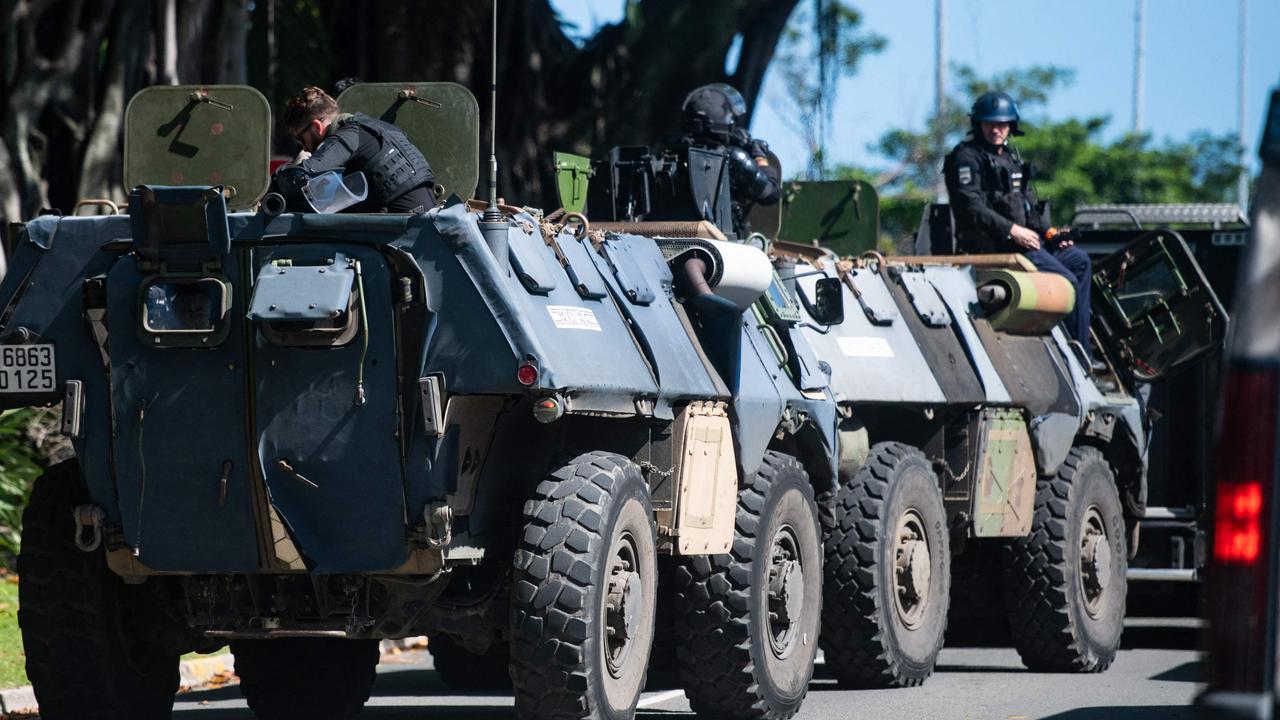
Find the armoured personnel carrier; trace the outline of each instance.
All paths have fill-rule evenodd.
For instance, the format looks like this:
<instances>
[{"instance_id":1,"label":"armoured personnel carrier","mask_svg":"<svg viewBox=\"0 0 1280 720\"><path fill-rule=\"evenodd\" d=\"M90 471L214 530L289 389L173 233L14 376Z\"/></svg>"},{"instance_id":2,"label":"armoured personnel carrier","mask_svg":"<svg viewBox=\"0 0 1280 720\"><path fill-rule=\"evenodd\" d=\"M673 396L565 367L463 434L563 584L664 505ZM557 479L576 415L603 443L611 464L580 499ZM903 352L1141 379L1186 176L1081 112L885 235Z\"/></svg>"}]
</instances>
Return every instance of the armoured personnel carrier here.
<instances>
[{"instance_id":1,"label":"armoured personnel carrier","mask_svg":"<svg viewBox=\"0 0 1280 720\"><path fill-rule=\"evenodd\" d=\"M824 513L825 549L822 645L828 666L844 684L868 687L917 685L932 672L950 614L996 616L1028 666L1037 670L1099 672L1109 667L1119 646L1126 600L1126 566L1145 515L1150 417L1139 385L1160 379L1218 347L1225 336L1227 318L1181 236L1167 229L1145 233L1094 266L1094 344L1108 371L1095 378L1082 346L1066 337L1058 323L1074 305L1074 288L1061 276L1039 272L1021 255L884 257L872 251L850 259L820 246L821 242L866 248L875 246L875 189L858 182L791 183L777 212L755 208L751 223L769 234L745 239L768 250L781 284L757 305L757 322L782 336L799 327L814 356L802 356L782 341L774 348L778 366L799 377L813 368L828 379L839 408L839 485ZM614 153L598 168L616 189L619 175L646 192L661 187L668 217L676 206L689 218L717 219L713 199L729 193L726 178L700 183L670 182L656 169L645 182L609 166L636 153ZM608 209L647 207L615 194ZM827 206L796 212L809 198L828 198Z\"/></svg>"},{"instance_id":2,"label":"armoured personnel carrier","mask_svg":"<svg viewBox=\"0 0 1280 720\"><path fill-rule=\"evenodd\" d=\"M780 719L797 711L811 677L821 599L821 552L815 496L836 484L836 404L802 338L750 321L774 278L766 256L694 226L678 241L555 223L536 210L504 205L498 222L485 222L466 201L479 178L476 102L461 85L423 83L356 85L339 104L399 124L432 161L441 204L421 215L292 214L265 197L271 115L264 98L248 87L155 87L133 98L126 116L127 215L39 218L13 229L12 269L0 287L0 405L59 404L77 456L39 478L26 513L19 574L27 666L44 718L167 718L178 686L178 656L230 644L245 697L260 718L347 717L358 712L374 685L378 640L423 634L439 639L437 659L509 669L519 717L622 718L632 715L645 679L659 593L670 598L686 656L698 660L688 695L698 711ZM773 361L780 342L807 371L793 376ZM657 585L658 556L671 557L671 580Z\"/></svg>"}]
</instances>

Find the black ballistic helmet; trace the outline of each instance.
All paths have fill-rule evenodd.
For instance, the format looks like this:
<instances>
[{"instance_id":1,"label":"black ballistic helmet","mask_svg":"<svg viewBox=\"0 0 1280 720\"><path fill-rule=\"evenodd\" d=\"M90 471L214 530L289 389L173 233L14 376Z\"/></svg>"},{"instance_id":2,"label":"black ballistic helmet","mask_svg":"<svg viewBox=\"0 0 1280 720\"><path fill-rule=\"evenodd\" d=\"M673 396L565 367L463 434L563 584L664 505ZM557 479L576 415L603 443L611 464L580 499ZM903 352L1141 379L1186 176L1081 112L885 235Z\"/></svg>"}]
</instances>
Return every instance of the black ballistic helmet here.
<instances>
[{"instance_id":1,"label":"black ballistic helmet","mask_svg":"<svg viewBox=\"0 0 1280 720\"><path fill-rule=\"evenodd\" d=\"M1019 116L1015 101L1007 93L996 91L988 91L979 96L972 106L970 116L972 127L976 130L981 122L1008 122L1012 124L1011 133L1017 136L1024 135L1018 128Z\"/></svg>"},{"instance_id":2,"label":"black ballistic helmet","mask_svg":"<svg viewBox=\"0 0 1280 720\"><path fill-rule=\"evenodd\" d=\"M737 90L723 82L698 87L687 95L682 105L684 131L697 138L712 138L722 141L727 141L736 127L740 119L746 112L745 101Z\"/></svg>"}]
</instances>

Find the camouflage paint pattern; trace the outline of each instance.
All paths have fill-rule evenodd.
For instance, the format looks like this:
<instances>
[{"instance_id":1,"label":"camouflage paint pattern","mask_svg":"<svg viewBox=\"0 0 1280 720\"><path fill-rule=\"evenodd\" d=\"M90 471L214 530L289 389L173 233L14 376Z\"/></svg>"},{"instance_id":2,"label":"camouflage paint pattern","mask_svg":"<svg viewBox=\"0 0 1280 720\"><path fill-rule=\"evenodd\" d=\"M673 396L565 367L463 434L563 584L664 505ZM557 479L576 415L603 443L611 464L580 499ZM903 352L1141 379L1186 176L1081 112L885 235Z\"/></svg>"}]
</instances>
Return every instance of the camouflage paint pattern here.
<instances>
[{"instance_id":1,"label":"camouflage paint pattern","mask_svg":"<svg viewBox=\"0 0 1280 720\"><path fill-rule=\"evenodd\" d=\"M973 524L975 537L1023 537L1030 531L1037 478L1035 460L1026 426L1019 409L986 409L983 414L980 432L976 505Z\"/></svg>"}]
</instances>

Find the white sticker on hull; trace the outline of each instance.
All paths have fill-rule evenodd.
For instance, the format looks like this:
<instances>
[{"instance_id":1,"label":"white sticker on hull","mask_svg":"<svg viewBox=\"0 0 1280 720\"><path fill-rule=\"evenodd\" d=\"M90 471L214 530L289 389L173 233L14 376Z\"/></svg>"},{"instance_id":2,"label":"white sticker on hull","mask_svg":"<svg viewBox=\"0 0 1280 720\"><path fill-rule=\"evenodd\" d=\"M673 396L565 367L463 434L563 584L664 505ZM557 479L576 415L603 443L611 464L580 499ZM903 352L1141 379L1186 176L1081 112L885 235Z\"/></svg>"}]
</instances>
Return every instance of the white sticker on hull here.
<instances>
[{"instance_id":1,"label":"white sticker on hull","mask_svg":"<svg viewBox=\"0 0 1280 720\"><path fill-rule=\"evenodd\" d=\"M603 331L593 311L589 308L573 306L546 306L555 327L562 329Z\"/></svg>"},{"instance_id":2,"label":"white sticker on hull","mask_svg":"<svg viewBox=\"0 0 1280 720\"><path fill-rule=\"evenodd\" d=\"M872 336L859 336L855 337L836 337L838 345L843 354L852 357L875 358L895 358L891 347L885 338Z\"/></svg>"}]
</instances>

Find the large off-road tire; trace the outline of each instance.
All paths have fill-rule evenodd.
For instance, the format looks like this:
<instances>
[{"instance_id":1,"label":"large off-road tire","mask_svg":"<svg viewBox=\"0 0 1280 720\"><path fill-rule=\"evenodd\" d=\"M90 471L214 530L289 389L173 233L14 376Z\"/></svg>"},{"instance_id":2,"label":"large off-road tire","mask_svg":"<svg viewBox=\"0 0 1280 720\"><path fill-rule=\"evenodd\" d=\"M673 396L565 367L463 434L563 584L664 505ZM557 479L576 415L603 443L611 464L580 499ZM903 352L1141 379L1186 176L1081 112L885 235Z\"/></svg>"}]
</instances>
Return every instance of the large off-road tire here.
<instances>
[{"instance_id":1,"label":"large off-road tire","mask_svg":"<svg viewBox=\"0 0 1280 720\"><path fill-rule=\"evenodd\" d=\"M733 546L729 554L683 557L675 572L675 619L681 680L692 708L702 717L779 720L793 716L798 710L807 692L817 648L821 601L821 552L818 514L808 476L796 458L769 451L754 477L739 491Z\"/></svg>"},{"instance_id":2,"label":"large off-road tire","mask_svg":"<svg viewBox=\"0 0 1280 720\"><path fill-rule=\"evenodd\" d=\"M1074 447L1054 477L1039 479L1031 534L1011 541L1005 548L1003 580L1006 607L1013 641L1024 663L1032 670L1068 672L1103 672L1113 662L1120 642L1125 612L1127 558L1125 524L1113 473L1103 454L1093 447Z\"/></svg>"},{"instance_id":3,"label":"large off-road tire","mask_svg":"<svg viewBox=\"0 0 1280 720\"><path fill-rule=\"evenodd\" d=\"M516 551L511 619L511 669L517 717L544 720L593 719L614 720L632 717L644 685L654 631L656 591L656 533L647 486L637 465L613 453L593 452L578 456L543 479L524 507L524 528Z\"/></svg>"},{"instance_id":4,"label":"large off-road tire","mask_svg":"<svg viewBox=\"0 0 1280 720\"><path fill-rule=\"evenodd\" d=\"M930 463L919 450L899 442L878 443L854 477L843 482L837 493L834 523L825 537L823 628L821 643L828 668L832 670L842 685L867 688L919 686L932 672L944 639L950 595L949 535L939 483Z\"/></svg>"},{"instance_id":5,"label":"large off-road tire","mask_svg":"<svg viewBox=\"0 0 1280 720\"><path fill-rule=\"evenodd\" d=\"M479 654L469 651L447 634L439 633L430 636L427 645L435 668L442 680L450 689L461 692L502 691L507 693L511 688L511 681L509 672L510 648L508 643L495 641L485 653Z\"/></svg>"},{"instance_id":6,"label":"large off-road tire","mask_svg":"<svg viewBox=\"0 0 1280 720\"><path fill-rule=\"evenodd\" d=\"M49 468L36 482L24 512L20 554L18 558L20 621L26 657L26 668L43 718L54 720L144 720L169 717L179 683L179 650L161 641L163 613L157 600L158 579L131 587L108 569L103 548L84 553L75 546L73 508L90 502L77 462L67 461Z\"/></svg>"},{"instance_id":7,"label":"large off-road tire","mask_svg":"<svg viewBox=\"0 0 1280 720\"><path fill-rule=\"evenodd\" d=\"M240 688L250 708L263 720L289 720L295 718L326 720L343 720L357 716L372 693L380 654L378 640L351 640L336 638L281 638L280 639L234 641L230 647L235 659L235 671L240 679Z\"/></svg>"}]
</instances>

